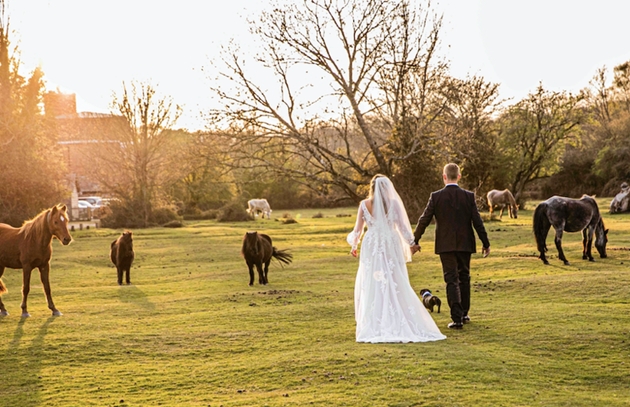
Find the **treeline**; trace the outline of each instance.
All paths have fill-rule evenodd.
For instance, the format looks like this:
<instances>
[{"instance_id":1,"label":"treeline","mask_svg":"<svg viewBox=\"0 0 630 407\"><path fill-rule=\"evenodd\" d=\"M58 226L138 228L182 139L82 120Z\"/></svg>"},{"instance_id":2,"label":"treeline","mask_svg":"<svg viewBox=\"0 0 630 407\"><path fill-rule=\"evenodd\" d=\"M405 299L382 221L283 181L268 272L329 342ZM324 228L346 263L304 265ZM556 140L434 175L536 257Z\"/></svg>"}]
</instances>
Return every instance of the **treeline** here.
<instances>
[{"instance_id":1,"label":"treeline","mask_svg":"<svg viewBox=\"0 0 630 407\"><path fill-rule=\"evenodd\" d=\"M244 56L234 42L226 47L222 66L211 90L223 107L208 113L208 131L188 132L175 127L182 109L167 96L159 95L155 86L141 82L126 83L112 100L112 111L119 119L113 129L86 152L89 173L113 199L107 224L115 227L160 225L176 218L211 218L238 207L244 210L247 199L266 198L274 209L349 205L365 197L370 178L379 172L393 179L411 214L420 214L431 191L441 187L441 169L446 162L458 162L463 170L462 186L477 192L481 207L487 190L509 188L519 201L545 198L554 194L577 197L584 193L612 196L622 181L630 180L630 62L621 64L610 71L602 67L579 94L546 90L542 84L520 101L501 101L500 86L480 77L454 78L439 53L442 19L424 3L407 0L384 2L377 0L326 1L308 0L265 12L252 25L259 54ZM20 76L18 63L10 47L3 13L0 49L0 221L16 224L69 196L66 162L56 139L61 135L57 121L42 111L43 73L36 69L29 77Z\"/></svg>"}]
</instances>

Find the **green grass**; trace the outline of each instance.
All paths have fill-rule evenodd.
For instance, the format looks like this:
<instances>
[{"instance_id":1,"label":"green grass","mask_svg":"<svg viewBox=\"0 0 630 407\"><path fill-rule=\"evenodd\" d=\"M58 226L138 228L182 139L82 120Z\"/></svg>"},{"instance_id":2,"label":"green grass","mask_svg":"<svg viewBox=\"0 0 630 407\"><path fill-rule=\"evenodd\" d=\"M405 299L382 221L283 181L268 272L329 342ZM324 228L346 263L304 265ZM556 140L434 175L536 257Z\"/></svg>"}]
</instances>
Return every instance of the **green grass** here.
<instances>
[{"instance_id":1,"label":"green grass","mask_svg":"<svg viewBox=\"0 0 630 407\"><path fill-rule=\"evenodd\" d=\"M609 233L609 257L593 263L581 260L581 234L564 234L564 249L571 266L563 266L549 236L549 267L537 259L531 224L532 210L520 210L518 219L486 222L492 245L491 257L472 256L473 291L471 321L463 331L448 331L448 309L438 256L433 254L433 225L421 242L422 250L408 267L413 289L429 288L445 302L441 314L431 314L449 339L425 344L356 344L352 289L358 264L344 239L353 226L356 208L288 211L299 223L286 225L270 220L225 225L211 221L189 222L182 228L134 230L136 260L132 269L132 286L117 286L115 270L108 260L109 244L121 232L107 229L74 231L75 242L65 248L55 241L51 275L53 296L64 316L51 318L38 277L34 274L29 302L31 318L20 319L21 271L7 269L3 278L10 292L2 297L11 315L0 319L0 406L507 406L628 406L630 391L630 214L604 217ZM248 229L270 233L278 249L292 249L295 263L284 269L272 262L269 285L248 287L248 273L240 252L241 238ZM606 208L609 200L600 200L600 207ZM325 218L311 218L320 211Z\"/></svg>"}]
</instances>

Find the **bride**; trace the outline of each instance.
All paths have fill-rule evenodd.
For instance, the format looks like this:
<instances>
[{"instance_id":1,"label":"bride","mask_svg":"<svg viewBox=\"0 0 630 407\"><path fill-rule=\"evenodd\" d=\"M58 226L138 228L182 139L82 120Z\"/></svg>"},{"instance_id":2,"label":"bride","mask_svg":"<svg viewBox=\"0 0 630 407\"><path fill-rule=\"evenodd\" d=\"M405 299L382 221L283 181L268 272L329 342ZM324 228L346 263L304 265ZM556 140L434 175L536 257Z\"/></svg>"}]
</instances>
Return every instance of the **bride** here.
<instances>
[{"instance_id":1,"label":"bride","mask_svg":"<svg viewBox=\"0 0 630 407\"><path fill-rule=\"evenodd\" d=\"M355 287L356 341L373 343L388 342L421 342L441 340L447 338L441 332L411 287L405 263L411 261L410 245L414 243L414 236L403 204L391 181L383 175L377 175L371 180L369 197L360 203L354 230L348 235L347 240L352 247L351 254L357 258L357 249L366 223L368 228L363 238Z\"/></svg>"}]
</instances>

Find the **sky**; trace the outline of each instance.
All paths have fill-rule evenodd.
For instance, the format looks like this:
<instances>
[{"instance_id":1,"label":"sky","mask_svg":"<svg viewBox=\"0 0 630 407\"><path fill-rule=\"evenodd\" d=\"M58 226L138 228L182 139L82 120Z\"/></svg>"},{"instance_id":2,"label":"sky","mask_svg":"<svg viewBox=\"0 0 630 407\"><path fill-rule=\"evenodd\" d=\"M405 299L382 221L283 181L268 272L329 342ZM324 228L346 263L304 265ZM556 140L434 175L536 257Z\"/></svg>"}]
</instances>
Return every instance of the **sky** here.
<instances>
[{"instance_id":1,"label":"sky","mask_svg":"<svg viewBox=\"0 0 630 407\"><path fill-rule=\"evenodd\" d=\"M134 80L149 81L156 86L160 94L170 96L186 111L177 125L192 130L202 129L205 125L199 113L215 107L210 89L211 65L220 58L220 48L232 39L245 46L250 40L247 18L255 17L269 3L262 0L177 0L6 0L13 41L20 49L24 75L39 65L43 68L47 89L77 94L77 111L109 112L113 93L122 90L122 83ZM630 0L443 0L432 5L443 15L442 45L440 54L450 62L452 76L463 78L470 75L482 76L488 81L500 84L500 96L505 99L519 100L535 90L540 82L547 90L576 92L585 87L598 69L605 66L609 69L630 59L630 35L627 30L627 18L630 14Z\"/></svg>"}]
</instances>

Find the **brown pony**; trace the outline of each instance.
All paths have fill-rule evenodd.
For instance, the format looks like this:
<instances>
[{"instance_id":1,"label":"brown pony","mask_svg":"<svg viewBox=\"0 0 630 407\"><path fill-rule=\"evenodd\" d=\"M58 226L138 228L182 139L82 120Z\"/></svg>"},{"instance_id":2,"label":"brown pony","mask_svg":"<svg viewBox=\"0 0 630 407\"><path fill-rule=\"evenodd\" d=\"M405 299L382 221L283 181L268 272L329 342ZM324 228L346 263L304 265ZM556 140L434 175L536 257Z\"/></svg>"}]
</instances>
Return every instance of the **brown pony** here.
<instances>
[{"instance_id":1,"label":"brown pony","mask_svg":"<svg viewBox=\"0 0 630 407\"><path fill-rule=\"evenodd\" d=\"M22 317L29 317L30 315L27 310L27 299L30 289L30 283L31 273L34 268L38 268L49 308L54 316L63 315L56 308L52 299L49 279L50 261L52 254L52 237L59 239L63 245L67 245L73 240L67 229L68 221L65 204L64 206L55 206L50 209L43 211L31 220L25 222L21 228L16 228L0 223L0 277L2 276L6 267L16 269L23 268L22 301ZM0 317L8 314L0 297ZM0 279L0 295L8 291Z\"/></svg>"},{"instance_id":2,"label":"brown pony","mask_svg":"<svg viewBox=\"0 0 630 407\"><path fill-rule=\"evenodd\" d=\"M292 260L292 255L285 250L277 250L272 244L271 238L267 235L255 231L245 233L243 240L242 253L249 269L250 280L249 284L251 287L254 283L254 274L253 267L256 266L259 276L259 284L268 285L268 268L271 261L272 257L276 259L281 263L290 264Z\"/></svg>"},{"instance_id":3,"label":"brown pony","mask_svg":"<svg viewBox=\"0 0 630 407\"><path fill-rule=\"evenodd\" d=\"M118 284L122 286L123 273L125 273L126 284L131 284L130 279L130 270L134 257L132 233L131 231L125 231L115 240L111 244L110 258L116 267L117 271Z\"/></svg>"}]
</instances>

